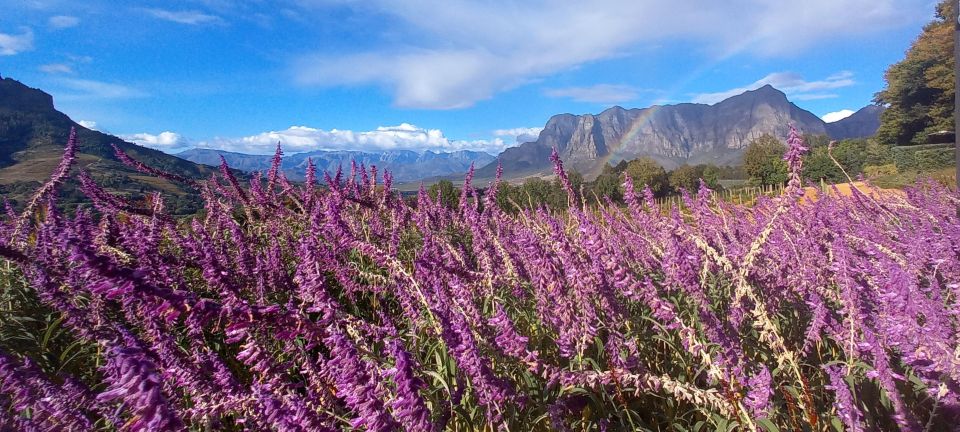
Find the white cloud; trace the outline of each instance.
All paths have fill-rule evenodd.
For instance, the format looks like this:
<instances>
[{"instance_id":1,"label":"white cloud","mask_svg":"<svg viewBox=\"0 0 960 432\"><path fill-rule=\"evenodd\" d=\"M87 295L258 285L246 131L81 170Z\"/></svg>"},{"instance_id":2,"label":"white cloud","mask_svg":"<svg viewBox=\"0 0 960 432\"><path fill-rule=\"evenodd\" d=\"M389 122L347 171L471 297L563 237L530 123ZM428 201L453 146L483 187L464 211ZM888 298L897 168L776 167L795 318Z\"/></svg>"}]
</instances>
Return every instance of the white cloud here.
<instances>
[{"instance_id":1,"label":"white cloud","mask_svg":"<svg viewBox=\"0 0 960 432\"><path fill-rule=\"evenodd\" d=\"M364 150L368 151L403 150L446 152L462 150L472 150L496 153L513 144L509 143L498 137L490 140L476 140L470 141L449 139L438 129L425 129L410 124L405 123L395 126L379 127L371 131L325 130L302 126L294 126L281 131L271 131L239 138L215 138L211 140L197 143L197 147L218 149L253 154L272 154L279 141L285 151L291 153L316 150Z\"/></svg>"},{"instance_id":2,"label":"white cloud","mask_svg":"<svg viewBox=\"0 0 960 432\"><path fill-rule=\"evenodd\" d=\"M80 23L80 19L76 17L72 16L59 15L48 18L48 24L51 28L58 29L63 29L72 27L76 26Z\"/></svg>"},{"instance_id":3,"label":"white cloud","mask_svg":"<svg viewBox=\"0 0 960 432\"><path fill-rule=\"evenodd\" d=\"M821 80L807 81L799 74L787 72L779 72L770 74L748 85L719 92L694 95L692 102L711 104L716 103L733 96L768 85L784 92L787 96L797 100L810 100L836 97L836 95L824 91L846 87L855 84L852 72L842 71Z\"/></svg>"},{"instance_id":4,"label":"white cloud","mask_svg":"<svg viewBox=\"0 0 960 432\"><path fill-rule=\"evenodd\" d=\"M51 74L69 74L73 73L73 69L70 65L61 63L53 63L51 64L45 64L40 66L39 69L40 71Z\"/></svg>"},{"instance_id":5,"label":"white cloud","mask_svg":"<svg viewBox=\"0 0 960 432\"><path fill-rule=\"evenodd\" d=\"M56 81L63 86L73 91L73 93L63 94L60 99L67 100L92 99L127 99L140 98L150 96L146 92L130 87L124 85L84 79L72 78L63 78Z\"/></svg>"},{"instance_id":6,"label":"white cloud","mask_svg":"<svg viewBox=\"0 0 960 432\"><path fill-rule=\"evenodd\" d=\"M572 87L549 89L544 92L545 96L556 98L568 98L578 102L596 103L603 104L612 104L625 102L635 100L638 95L637 89L631 86L625 85L598 84L593 86L581 87Z\"/></svg>"},{"instance_id":7,"label":"white cloud","mask_svg":"<svg viewBox=\"0 0 960 432\"><path fill-rule=\"evenodd\" d=\"M81 64L85 64L93 62L93 57L84 55L78 55L68 54L66 57L72 62Z\"/></svg>"},{"instance_id":8,"label":"white cloud","mask_svg":"<svg viewBox=\"0 0 960 432\"><path fill-rule=\"evenodd\" d=\"M362 2L339 0L302 0L298 3L320 8L311 12L324 13L331 4L382 17L381 22L396 24L380 30L402 43L379 50L341 55L323 52L300 56L292 65L294 76L300 84L326 86L357 85L380 85L393 94L396 106L439 109L466 107L500 92L587 63L623 55L636 46L649 46L677 40L693 42L720 57L740 52L768 55L797 55L801 50L845 37L879 33L891 28L929 18L912 0L807 0L799 3L768 0L732 0L725 2L701 0L597 0L585 9L583 1L535 0L520 3L513 0L472 1L468 0L373 0Z\"/></svg>"},{"instance_id":9,"label":"white cloud","mask_svg":"<svg viewBox=\"0 0 960 432\"><path fill-rule=\"evenodd\" d=\"M838 121L853 115L855 111L847 109L838 111L827 113L820 118L826 123L830 123Z\"/></svg>"},{"instance_id":10,"label":"white cloud","mask_svg":"<svg viewBox=\"0 0 960 432\"><path fill-rule=\"evenodd\" d=\"M155 135L148 133L141 133L125 135L118 135L123 139L143 146L165 151L174 151L186 148L190 146L190 142L179 134L169 131L165 131Z\"/></svg>"},{"instance_id":11,"label":"white cloud","mask_svg":"<svg viewBox=\"0 0 960 432\"><path fill-rule=\"evenodd\" d=\"M97 127L97 122L88 120L80 120L76 122L79 124L79 125L91 130L98 130Z\"/></svg>"},{"instance_id":12,"label":"white cloud","mask_svg":"<svg viewBox=\"0 0 960 432\"><path fill-rule=\"evenodd\" d=\"M223 23L223 21L219 16L206 14L196 10L178 11L173 11L162 9L150 8L143 11L157 18L173 22L190 25L213 24Z\"/></svg>"},{"instance_id":13,"label":"white cloud","mask_svg":"<svg viewBox=\"0 0 960 432\"><path fill-rule=\"evenodd\" d=\"M15 55L19 53L33 49L33 42L34 38L33 31L28 28L22 28L20 34L0 33L0 56L6 56Z\"/></svg>"},{"instance_id":14,"label":"white cloud","mask_svg":"<svg viewBox=\"0 0 960 432\"><path fill-rule=\"evenodd\" d=\"M516 144L535 141L538 139L539 133L544 129L541 127L529 127L527 128L498 129L493 131L493 135L496 137L509 137L514 138Z\"/></svg>"}]
</instances>

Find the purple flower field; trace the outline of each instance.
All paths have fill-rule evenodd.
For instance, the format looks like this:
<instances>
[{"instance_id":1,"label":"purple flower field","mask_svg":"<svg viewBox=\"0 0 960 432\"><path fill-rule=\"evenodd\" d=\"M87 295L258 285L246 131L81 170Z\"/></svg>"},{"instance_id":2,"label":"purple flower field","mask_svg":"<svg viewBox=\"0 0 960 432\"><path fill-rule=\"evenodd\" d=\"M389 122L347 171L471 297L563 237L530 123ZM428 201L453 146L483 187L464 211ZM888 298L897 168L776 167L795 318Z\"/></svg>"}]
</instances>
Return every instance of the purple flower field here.
<instances>
[{"instance_id":1,"label":"purple flower field","mask_svg":"<svg viewBox=\"0 0 960 432\"><path fill-rule=\"evenodd\" d=\"M2 313L26 317L23 326L48 330L0 340L0 431L182 430L321 431L627 430L730 431L945 431L960 425L960 238L960 195L934 182L920 183L903 194L824 194L815 202L805 202L799 174L804 144L794 130L786 158L793 176L783 195L744 206L721 202L704 186L680 208L658 208L652 193L625 181L627 207L583 205L555 154L556 173L568 189L569 211L527 210L509 213L496 205L497 182L475 190L468 173L458 207L445 206L422 191L413 203L392 192L390 174L357 166L349 173L308 173L305 184L290 184L279 170L280 151L267 174L240 181L224 164L220 174L203 182L174 177L120 155L132 168L194 186L205 199L205 212L187 221L167 216L159 195L145 203L131 203L100 188L85 172L70 171L77 142L72 136L60 167L21 213L9 208L0 225ZM69 215L58 212L54 199L58 186L72 176L95 206Z\"/></svg>"}]
</instances>

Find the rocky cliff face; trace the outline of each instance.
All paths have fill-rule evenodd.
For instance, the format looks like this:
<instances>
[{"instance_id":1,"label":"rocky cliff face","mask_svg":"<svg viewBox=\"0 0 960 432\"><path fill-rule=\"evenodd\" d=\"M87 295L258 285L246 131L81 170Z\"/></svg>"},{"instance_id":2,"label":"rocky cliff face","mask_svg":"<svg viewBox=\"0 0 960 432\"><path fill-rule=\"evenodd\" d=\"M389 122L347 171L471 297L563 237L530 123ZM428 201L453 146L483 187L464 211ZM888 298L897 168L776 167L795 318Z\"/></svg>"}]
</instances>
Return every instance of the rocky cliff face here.
<instances>
[{"instance_id":1,"label":"rocky cliff face","mask_svg":"<svg viewBox=\"0 0 960 432\"><path fill-rule=\"evenodd\" d=\"M574 115L564 114L551 118L537 140L504 151L497 158L503 163L505 175L511 177L549 171L551 149L556 147L566 165L590 178L598 174L604 165L648 155L669 169L682 164L712 163L720 165L740 163L744 147L763 134L771 134L785 141L791 123L804 133L829 134L828 126L815 115L792 104L783 93L769 85L725 100L714 105L692 104L665 105L641 109L610 108L599 114ZM876 130L867 127L845 134L842 138L868 136ZM478 171L478 177L492 177L496 169L496 161Z\"/></svg>"}]
</instances>

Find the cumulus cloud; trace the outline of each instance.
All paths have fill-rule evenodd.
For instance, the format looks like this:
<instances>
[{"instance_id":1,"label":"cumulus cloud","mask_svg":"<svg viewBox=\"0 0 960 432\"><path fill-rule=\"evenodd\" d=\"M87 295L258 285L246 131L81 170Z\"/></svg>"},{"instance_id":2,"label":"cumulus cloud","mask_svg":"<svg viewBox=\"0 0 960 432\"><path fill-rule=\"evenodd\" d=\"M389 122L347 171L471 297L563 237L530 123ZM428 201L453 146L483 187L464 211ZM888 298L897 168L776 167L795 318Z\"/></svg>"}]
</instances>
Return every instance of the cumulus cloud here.
<instances>
[{"instance_id":1,"label":"cumulus cloud","mask_svg":"<svg viewBox=\"0 0 960 432\"><path fill-rule=\"evenodd\" d=\"M51 64L45 64L40 66L39 69L40 71L51 74L69 74L73 73L73 69L70 65L62 63L53 63Z\"/></svg>"},{"instance_id":2,"label":"cumulus cloud","mask_svg":"<svg viewBox=\"0 0 960 432\"><path fill-rule=\"evenodd\" d=\"M177 23L190 25L213 24L218 24L224 22L219 16L207 14L196 10L176 11L154 8L143 9L147 13L157 18Z\"/></svg>"},{"instance_id":3,"label":"cumulus cloud","mask_svg":"<svg viewBox=\"0 0 960 432\"><path fill-rule=\"evenodd\" d=\"M0 56L9 56L33 49L33 42L34 38L33 31L28 28L22 28L19 34L5 33L0 33Z\"/></svg>"},{"instance_id":4,"label":"cumulus cloud","mask_svg":"<svg viewBox=\"0 0 960 432\"><path fill-rule=\"evenodd\" d=\"M705 93L694 95L692 102L711 104L719 102L730 97L738 95L751 90L755 90L766 85L770 85L784 92L788 97L798 100L808 100L830 98L837 96L826 91L850 86L855 84L852 73L848 71L843 71L827 77L821 80L807 81L799 74L788 72L779 72L770 74L748 85L714 93Z\"/></svg>"},{"instance_id":5,"label":"cumulus cloud","mask_svg":"<svg viewBox=\"0 0 960 432\"><path fill-rule=\"evenodd\" d=\"M80 19L76 17L72 16L59 15L48 18L48 24L51 28L58 29L63 29L72 27L76 26L80 23Z\"/></svg>"},{"instance_id":6,"label":"cumulus cloud","mask_svg":"<svg viewBox=\"0 0 960 432\"><path fill-rule=\"evenodd\" d=\"M323 0L300 0L299 4L315 7L322 14L330 6L355 8L358 13L377 14L398 25L383 30L399 36L403 43L378 50L342 55L325 51L301 56L291 65L295 79L302 84L323 86L378 85L392 93L396 106L437 109L466 107L500 92L585 63L621 56L634 47L678 40L694 42L720 57L744 51L764 55L796 55L800 50L839 38L875 33L928 18L912 0L808 0L801 2L738 0L719 2L703 0L597 0L585 11L581 1L535 0L521 3L511 0L472 1L466 0L373 0L362 2Z\"/></svg>"},{"instance_id":7,"label":"cumulus cloud","mask_svg":"<svg viewBox=\"0 0 960 432\"><path fill-rule=\"evenodd\" d=\"M174 151L187 148L191 143L179 134L171 131L165 131L155 135L148 133L140 133L124 135L119 135L123 139L143 146L165 151Z\"/></svg>"},{"instance_id":8,"label":"cumulus cloud","mask_svg":"<svg viewBox=\"0 0 960 432\"><path fill-rule=\"evenodd\" d=\"M95 99L129 99L146 97L150 95L143 91L124 85L85 79L73 78L61 78L57 82L73 92L64 94L60 98L64 100Z\"/></svg>"},{"instance_id":9,"label":"cumulus cloud","mask_svg":"<svg viewBox=\"0 0 960 432\"><path fill-rule=\"evenodd\" d=\"M525 128L498 129L493 131L494 137L513 137L516 143L522 143L536 141L543 128L541 127L529 127Z\"/></svg>"},{"instance_id":10,"label":"cumulus cloud","mask_svg":"<svg viewBox=\"0 0 960 432\"><path fill-rule=\"evenodd\" d=\"M853 115L855 111L847 109L842 110L828 113L822 116L821 118L824 122L829 123L835 122L843 119Z\"/></svg>"},{"instance_id":11,"label":"cumulus cloud","mask_svg":"<svg viewBox=\"0 0 960 432\"><path fill-rule=\"evenodd\" d=\"M635 100L638 95L637 89L631 86L625 85L597 84L597 85L582 87L572 87L549 89L544 92L545 96L556 98L568 98L578 102L609 104L620 103Z\"/></svg>"},{"instance_id":12,"label":"cumulus cloud","mask_svg":"<svg viewBox=\"0 0 960 432\"><path fill-rule=\"evenodd\" d=\"M97 127L97 122L88 120L80 120L76 122L79 124L79 125L91 130L98 130Z\"/></svg>"},{"instance_id":13,"label":"cumulus cloud","mask_svg":"<svg viewBox=\"0 0 960 432\"><path fill-rule=\"evenodd\" d=\"M217 138L197 143L197 147L218 149L253 154L272 154L278 142L289 153L317 150L361 150L370 151L403 150L447 152L462 150L486 151L492 153L498 152L512 144L498 137L490 140L477 140L469 141L448 139L440 129L426 129L406 123L395 126L383 126L371 131L326 130L303 126L295 126L279 131L271 131L238 138Z\"/></svg>"}]
</instances>

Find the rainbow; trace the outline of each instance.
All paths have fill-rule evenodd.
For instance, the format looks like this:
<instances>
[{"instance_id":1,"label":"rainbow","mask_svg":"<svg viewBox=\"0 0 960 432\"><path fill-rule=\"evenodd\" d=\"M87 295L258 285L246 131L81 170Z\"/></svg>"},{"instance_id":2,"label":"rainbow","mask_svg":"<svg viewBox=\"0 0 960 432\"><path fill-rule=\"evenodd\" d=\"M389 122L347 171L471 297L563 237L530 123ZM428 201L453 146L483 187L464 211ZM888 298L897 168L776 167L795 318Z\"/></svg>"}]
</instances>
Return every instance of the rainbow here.
<instances>
[{"instance_id":1,"label":"rainbow","mask_svg":"<svg viewBox=\"0 0 960 432\"><path fill-rule=\"evenodd\" d=\"M665 95L653 101L653 105L645 109L631 124L627 132L622 135L613 148L608 146L608 153L599 159L598 169L601 169L619 154L619 150L632 141L640 134L643 127L649 123L659 110L671 100L670 96L676 94L681 89L700 78L707 72L743 50L758 39L756 36L742 42L714 60L702 64L677 82Z\"/></svg>"}]
</instances>

